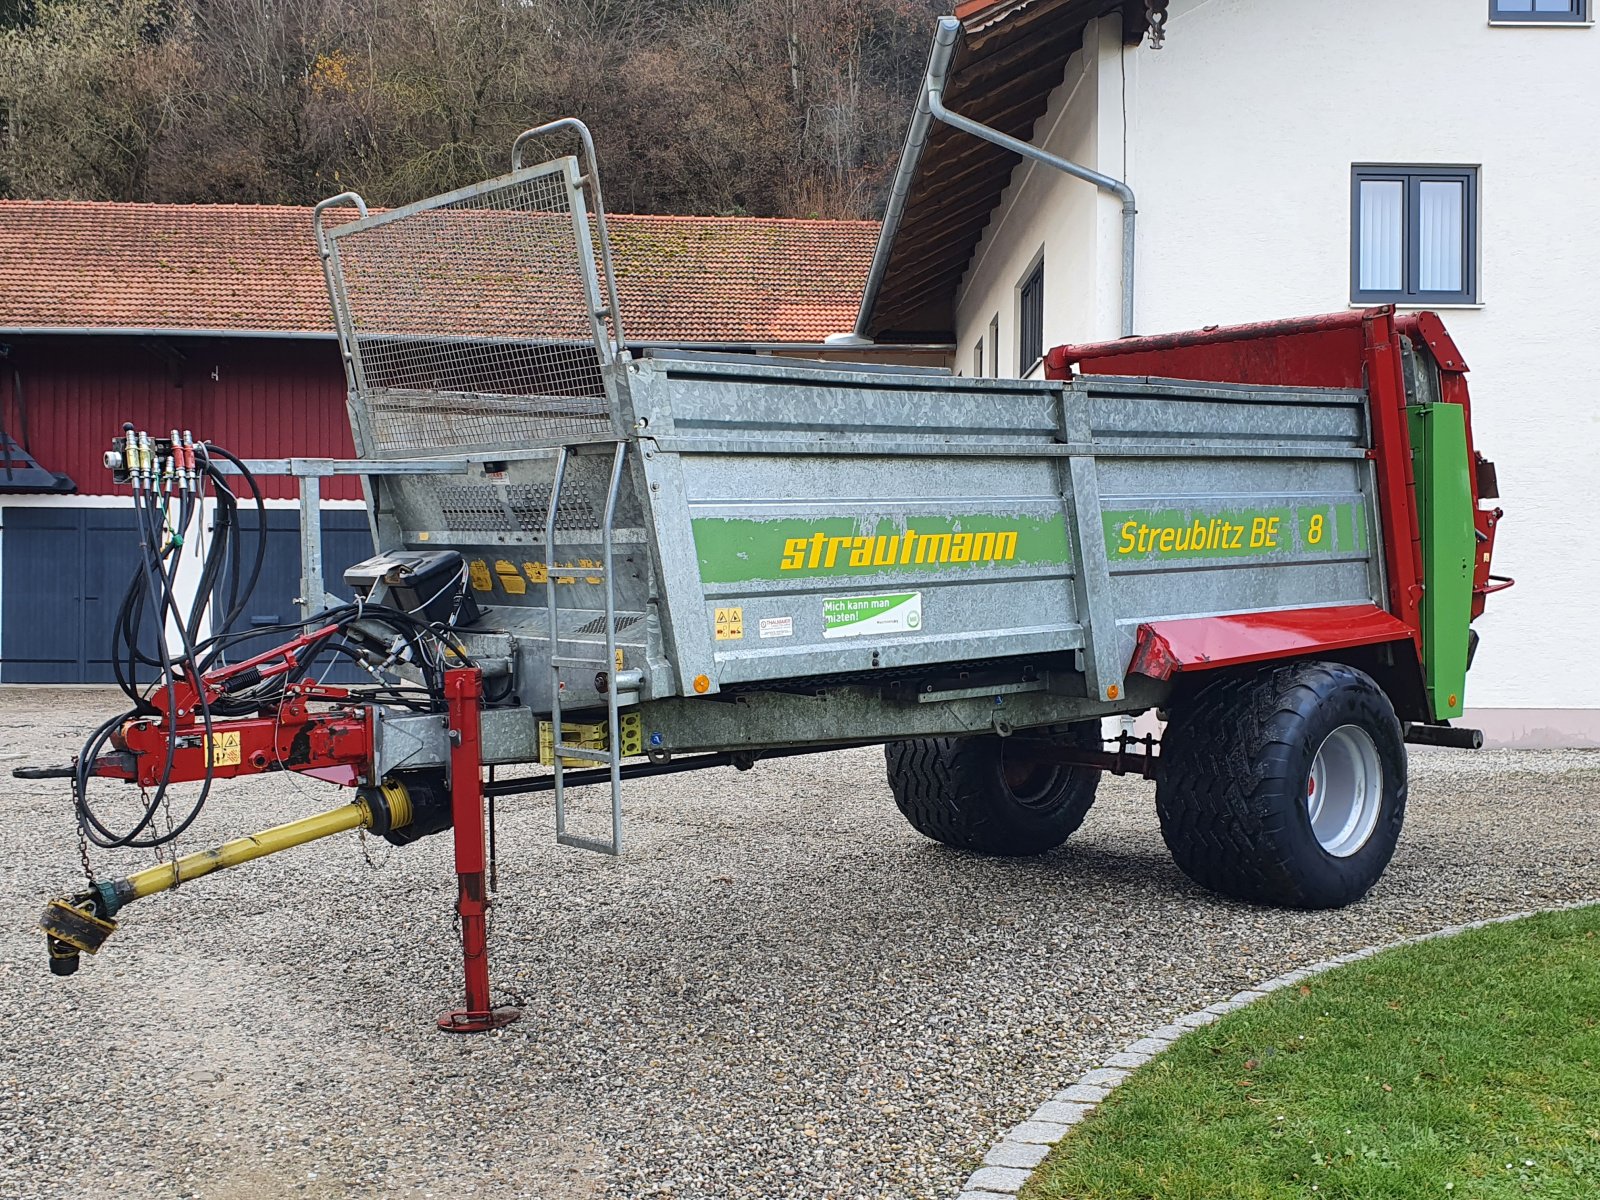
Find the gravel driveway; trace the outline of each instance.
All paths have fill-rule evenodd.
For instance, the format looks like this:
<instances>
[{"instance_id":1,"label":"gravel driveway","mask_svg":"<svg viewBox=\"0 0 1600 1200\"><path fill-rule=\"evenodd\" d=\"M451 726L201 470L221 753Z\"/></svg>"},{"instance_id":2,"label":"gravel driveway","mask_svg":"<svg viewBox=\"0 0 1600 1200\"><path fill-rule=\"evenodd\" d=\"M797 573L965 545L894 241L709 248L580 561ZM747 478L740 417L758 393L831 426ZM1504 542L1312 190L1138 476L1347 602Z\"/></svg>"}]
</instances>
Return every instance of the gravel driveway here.
<instances>
[{"instance_id":1,"label":"gravel driveway","mask_svg":"<svg viewBox=\"0 0 1600 1200\"><path fill-rule=\"evenodd\" d=\"M1056 1088L1141 1031L1279 971L1447 923L1600 895L1600 752L1415 752L1411 815L1394 865L1368 901L1345 911L1307 915L1250 908L1199 892L1168 862L1147 783L1108 779L1086 824L1062 852L1031 862L984 861L925 842L900 820L884 782L881 752L860 750L629 785L626 857L616 861L554 846L548 796L500 802L500 892L491 942L494 982L526 1000L525 1018L496 1037L448 1037L433 1030L435 1014L460 1002L449 837L434 838L369 867L355 835L267 860L131 908L109 946L70 980L52 979L31 922L45 897L77 882L77 853L65 783L24 784L8 777L15 764L68 759L86 728L116 703L109 691L0 689L4 822L0 830L0 1196L344 1197L351 1195L530 1197L951 1197L990 1143ZM273 779L219 787L201 822L205 844L339 802L328 786ZM101 856L103 874L149 861Z\"/></svg>"}]
</instances>

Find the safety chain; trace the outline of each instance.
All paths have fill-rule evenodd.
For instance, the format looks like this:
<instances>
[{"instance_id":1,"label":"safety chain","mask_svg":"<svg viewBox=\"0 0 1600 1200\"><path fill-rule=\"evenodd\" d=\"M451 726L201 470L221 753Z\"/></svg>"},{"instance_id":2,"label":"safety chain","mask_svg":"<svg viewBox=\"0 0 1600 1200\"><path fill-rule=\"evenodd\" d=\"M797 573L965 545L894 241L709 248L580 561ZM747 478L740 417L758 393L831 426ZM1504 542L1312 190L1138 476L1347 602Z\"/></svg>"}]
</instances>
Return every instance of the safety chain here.
<instances>
[{"instance_id":1,"label":"safety chain","mask_svg":"<svg viewBox=\"0 0 1600 1200\"><path fill-rule=\"evenodd\" d=\"M173 890L177 890L183 882L179 865L180 852L174 832L175 825L171 808L170 789L163 789L163 812L167 830L166 842L155 847L155 856L158 864L165 861L165 854L170 852L173 881L171 886Z\"/></svg>"},{"instance_id":2,"label":"safety chain","mask_svg":"<svg viewBox=\"0 0 1600 1200\"><path fill-rule=\"evenodd\" d=\"M371 849L373 839L369 839L368 829L364 826L357 826L359 846L364 860L368 868L375 871L381 870L386 867L393 852L392 844L386 846L382 859L374 858Z\"/></svg>"},{"instance_id":3,"label":"safety chain","mask_svg":"<svg viewBox=\"0 0 1600 1200\"><path fill-rule=\"evenodd\" d=\"M89 850L89 841L81 820L78 824L78 837L80 857L88 887L92 889L98 884L90 859Z\"/></svg>"},{"instance_id":4,"label":"safety chain","mask_svg":"<svg viewBox=\"0 0 1600 1200\"><path fill-rule=\"evenodd\" d=\"M1169 18L1168 8L1169 0L1146 0L1146 20L1150 33L1150 45L1152 50L1160 50L1164 42L1166 24Z\"/></svg>"}]
</instances>

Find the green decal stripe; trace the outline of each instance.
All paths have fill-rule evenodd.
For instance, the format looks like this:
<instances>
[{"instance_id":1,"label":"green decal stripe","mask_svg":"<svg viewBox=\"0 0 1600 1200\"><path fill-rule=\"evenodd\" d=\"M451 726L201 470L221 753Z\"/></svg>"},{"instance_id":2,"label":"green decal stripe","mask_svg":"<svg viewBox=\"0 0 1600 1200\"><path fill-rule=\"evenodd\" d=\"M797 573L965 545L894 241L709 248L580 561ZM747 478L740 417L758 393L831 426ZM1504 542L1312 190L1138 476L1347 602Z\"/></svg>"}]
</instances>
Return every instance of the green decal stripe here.
<instances>
[{"instance_id":1,"label":"green decal stripe","mask_svg":"<svg viewBox=\"0 0 1600 1200\"><path fill-rule=\"evenodd\" d=\"M996 566L1065 566L1071 562L1070 543L1064 514L1042 518L981 514L871 519L847 517L754 519L746 518L696 518L692 523L702 581L711 584L823 577L832 578L880 575L885 573L944 572Z\"/></svg>"},{"instance_id":2,"label":"green decal stripe","mask_svg":"<svg viewBox=\"0 0 1600 1200\"><path fill-rule=\"evenodd\" d=\"M1104 513L1105 535L1109 560L1221 559L1292 554L1345 553L1360 550L1364 514L1359 503L1329 504L1314 506L1267 506L1232 509L1203 509L1183 508L1115 510Z\"/></svg>"}]
</instances>

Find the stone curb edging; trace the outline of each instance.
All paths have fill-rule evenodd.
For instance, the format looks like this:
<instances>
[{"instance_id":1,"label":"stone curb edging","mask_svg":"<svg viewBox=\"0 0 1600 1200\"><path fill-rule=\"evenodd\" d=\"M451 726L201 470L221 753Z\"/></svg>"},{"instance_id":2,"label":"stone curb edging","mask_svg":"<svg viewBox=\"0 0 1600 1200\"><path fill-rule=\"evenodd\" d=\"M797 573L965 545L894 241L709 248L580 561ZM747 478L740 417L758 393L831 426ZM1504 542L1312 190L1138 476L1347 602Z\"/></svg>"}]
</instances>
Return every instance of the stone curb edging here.
<instances>
[{"instance_id":1,"label":"stone curb edging","mask_svg":"<svg viewBox=\"0 0 1600 1200\"><path fill-rule=\"evenodd\" d=\"M957 1200L996 1200L1015 1196L1054 1146L1137 1068L1172 1046L1179 1038L1277 990L1296 985L1313 976L1400 947L1457 935L1466 931L1540 915L1592 906L1600 901L1591 899L1534 911L1516 913L1448 926L1435 931L1359 950L1274 977L1205 1008L1184 1014L1139 1038L1049 1098L991 1148L978 1169L968 1178Z\"/></svg>"}]
</instances>

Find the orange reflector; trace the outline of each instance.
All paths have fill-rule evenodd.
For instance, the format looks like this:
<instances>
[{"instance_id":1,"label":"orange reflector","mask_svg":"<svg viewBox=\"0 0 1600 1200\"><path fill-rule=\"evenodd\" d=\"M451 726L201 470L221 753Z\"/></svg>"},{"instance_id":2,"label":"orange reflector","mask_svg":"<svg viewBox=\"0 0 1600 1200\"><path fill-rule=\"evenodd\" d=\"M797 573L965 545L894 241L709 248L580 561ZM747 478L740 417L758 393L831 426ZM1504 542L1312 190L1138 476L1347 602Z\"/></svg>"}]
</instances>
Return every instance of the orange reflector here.
<instances>
[{"instance_id":1,"label":"orange reflector","mask_svg":"<svg viewBox=\"0 0 1600 1200\"><path fill-rule=\"evenodd\" d=\"M696 693L704 694L709 690L710 684L709 678L706 675L702 674L696 676L693 681L693 688Z\"/></svg>"},{"instance_id":2,"label":"orange reflector","mask_svg":"<svg viewBox=\"0 0 1600 1200\"><path fill-rule=\"evenodd\" d=\"M1118 685L1113 684L1108 687L1106 691L1107 698L1111 700L1117 700L1120 694L1120 689Z\"/></svg>"}]
</instances>

